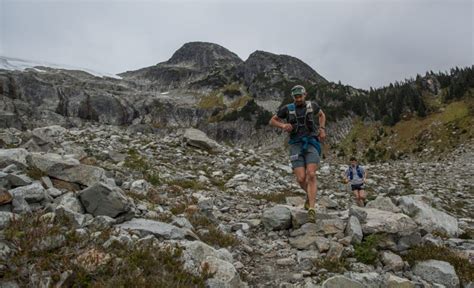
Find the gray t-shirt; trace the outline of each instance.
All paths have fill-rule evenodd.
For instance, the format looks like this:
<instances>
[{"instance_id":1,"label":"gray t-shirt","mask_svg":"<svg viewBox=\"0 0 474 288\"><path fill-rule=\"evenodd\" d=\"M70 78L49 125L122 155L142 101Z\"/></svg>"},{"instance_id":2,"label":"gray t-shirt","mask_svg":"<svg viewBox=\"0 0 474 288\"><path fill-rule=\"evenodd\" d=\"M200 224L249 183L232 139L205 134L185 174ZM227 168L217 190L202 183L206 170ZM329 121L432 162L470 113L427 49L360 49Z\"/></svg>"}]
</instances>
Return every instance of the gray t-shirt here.
<instances>
[{"instance_id":1,"label":"gray t-shirt","mask_svg":"<svg viewBox=\"0 0 474 288\"><path fill-rule=\"evenodd\" d=\"M349 179L351 185L356 185L363 184L363 177L365 173L365 171L363 167L361 166L359 166L360 171L362 174L362 178L358 175L356 167L352 167L352 166L346 170L346 174ZM349 177L350 173L350 169L352 169L353 178L351 181Z\"/></svg>"}]
</instances>

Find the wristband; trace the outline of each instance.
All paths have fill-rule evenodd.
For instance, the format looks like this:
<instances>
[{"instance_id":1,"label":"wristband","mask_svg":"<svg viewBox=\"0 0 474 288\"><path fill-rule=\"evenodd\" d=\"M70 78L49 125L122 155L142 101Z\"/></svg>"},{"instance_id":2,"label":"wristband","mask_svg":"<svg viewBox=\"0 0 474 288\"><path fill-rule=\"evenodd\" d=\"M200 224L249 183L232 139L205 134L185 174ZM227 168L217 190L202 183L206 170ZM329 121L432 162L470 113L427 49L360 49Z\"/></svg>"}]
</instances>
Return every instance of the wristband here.
<instances>
[{"instance_id":1,"label":"wristband","mask_svg":"<svg viewBox=\"0 0 474 288\"><path fill-rule=\"evenodd\" d=\"M325 127L319 127L319 129L321 129L325 130Z\"/></svg>"}]
</instances>

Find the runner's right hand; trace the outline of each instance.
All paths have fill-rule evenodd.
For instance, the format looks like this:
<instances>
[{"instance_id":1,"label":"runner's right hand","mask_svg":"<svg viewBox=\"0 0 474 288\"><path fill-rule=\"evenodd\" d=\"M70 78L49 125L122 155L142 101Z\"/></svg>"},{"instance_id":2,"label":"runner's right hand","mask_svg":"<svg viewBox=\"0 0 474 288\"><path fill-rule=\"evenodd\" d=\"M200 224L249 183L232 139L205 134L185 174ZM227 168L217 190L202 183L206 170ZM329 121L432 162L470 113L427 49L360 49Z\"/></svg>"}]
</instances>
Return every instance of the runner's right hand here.
<instances>
[{"instance_id":1,"label":"runner's right hand","mask_svg":"<svg viewBox=\"0 0 474 288\"><path fill-rule=\"evenodd\" d=\"M293 130L293 126L290 124L283 124L282 129L287 132L291 132Z\"/></svg>"}]
</instances>

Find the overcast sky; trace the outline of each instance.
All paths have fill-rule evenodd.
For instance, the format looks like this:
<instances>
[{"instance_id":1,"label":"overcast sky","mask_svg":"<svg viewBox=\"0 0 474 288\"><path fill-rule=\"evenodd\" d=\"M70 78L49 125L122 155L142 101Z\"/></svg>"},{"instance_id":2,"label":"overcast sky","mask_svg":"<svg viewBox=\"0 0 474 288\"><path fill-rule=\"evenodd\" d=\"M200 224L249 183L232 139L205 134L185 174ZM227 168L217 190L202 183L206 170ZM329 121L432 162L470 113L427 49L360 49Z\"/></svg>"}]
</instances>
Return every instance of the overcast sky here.
<instances>
[{"instance_id":1,"label":"overcast sky","mask_svg":"<svg viewBox=\"0 0 474 288\"><path fill-rule=\"evenodd\" d=\"M255 50L260 50L297 57L308 64L326 79L352 85L359 88L379 87L430 70L443 71L455 66L471 66L474 62L474 8L471 0L410 0L278 1L120 1L108 0L102 1L0 0L0 55L42 61L88 68L103 72L117 73L153 65L166 60L184 43L192 41L203 41L217 43L236 53L244 60Z\"/></svg>"}]
</instances>

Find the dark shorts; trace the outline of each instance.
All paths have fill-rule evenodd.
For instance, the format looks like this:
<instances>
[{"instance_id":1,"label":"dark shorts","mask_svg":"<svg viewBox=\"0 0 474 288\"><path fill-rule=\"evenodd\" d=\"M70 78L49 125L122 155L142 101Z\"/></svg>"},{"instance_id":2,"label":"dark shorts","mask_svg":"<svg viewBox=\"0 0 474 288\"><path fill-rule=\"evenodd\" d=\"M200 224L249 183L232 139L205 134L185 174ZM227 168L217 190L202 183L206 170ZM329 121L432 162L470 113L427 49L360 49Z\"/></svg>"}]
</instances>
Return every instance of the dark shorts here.
<instances>
[{"instance_id":1,"label":"dark shorts","mask_svg":"<svg viewBox=\"0 0 474 288\"><path fill-rule=\"evenodd\" d=\"M306 155L300 155L301 151L301 145L303 144L290 144L289 150L290 154L290 159L292 166L292 168L305 167L306 165L311 163L318 164L320 163L320 156L318 152L314 146L308 144L308 148L305 154Z\"/></svg>"},{"instance_id":2,"label":"dark shorts","mask_svg":"<svg viewBox=\"0 0 474 288\"><path fill-rule=\"evenodd\" d=\"M353 191L358 190L363 190L364 188L364 184L359 184L355 185L351 185L352 192Z\"/></svg>"}]
</instances>

